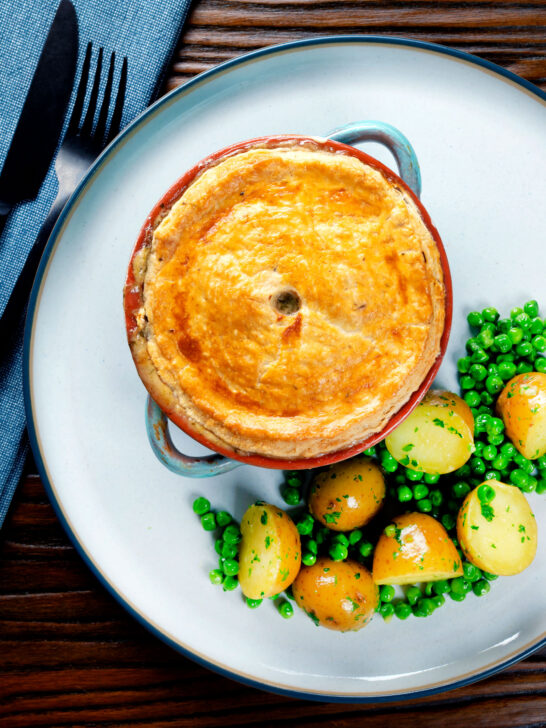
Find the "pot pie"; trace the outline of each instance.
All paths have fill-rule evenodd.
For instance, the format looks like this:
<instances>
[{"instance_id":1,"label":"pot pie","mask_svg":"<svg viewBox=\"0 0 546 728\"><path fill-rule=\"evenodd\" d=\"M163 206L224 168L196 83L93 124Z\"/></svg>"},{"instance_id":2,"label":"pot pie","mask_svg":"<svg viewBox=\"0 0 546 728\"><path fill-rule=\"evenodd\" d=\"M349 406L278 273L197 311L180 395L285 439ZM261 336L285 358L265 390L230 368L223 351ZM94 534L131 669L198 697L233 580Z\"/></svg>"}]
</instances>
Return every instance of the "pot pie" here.
<instances>
[{"instance_id":1,"label":"pot pie","mask_svg":"<svg viewBox=\"0 0 546 728\"><path fill-rule=\"evenodd\" d=\"M284 141L237 148L236 152L212 159L150 218L131 261L125 294L129 344L139 373L148 391L171 420L220 452L280 459L308 459L349 448L380 431L420 386L438 356L445 320L445 289L440 255L430 222L426 225L416 201L393 173L321 141Z\"/></svg>"}]
</instances>

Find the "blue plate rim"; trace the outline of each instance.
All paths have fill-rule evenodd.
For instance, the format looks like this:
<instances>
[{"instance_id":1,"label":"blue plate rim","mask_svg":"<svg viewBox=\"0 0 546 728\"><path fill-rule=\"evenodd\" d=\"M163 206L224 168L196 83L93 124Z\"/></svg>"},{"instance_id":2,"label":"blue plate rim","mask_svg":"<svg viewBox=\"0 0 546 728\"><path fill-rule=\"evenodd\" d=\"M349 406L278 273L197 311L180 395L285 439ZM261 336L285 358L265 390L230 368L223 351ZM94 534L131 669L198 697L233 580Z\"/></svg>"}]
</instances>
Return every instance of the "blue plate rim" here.
<instances>
[{"instance_id":1,"label":"blue plate rim","mask_svg":"<svg viewBox=\"0 0 546 728\"><path fill-rule=\"evenodd\" d=\"M100 155L82 179L62 211L53 229L38 268L28 305L23 344L23 390L29 440L41 479L58 518L77 551L99 582L133 618L155 636L187 658L223 676L255 688L293 698L325 702L354 703L379 703L420 698L459 688L487 678L532 654L546 644L546 636L515 653L507 659L461 679L418 690L371 695L317 693L293 690L256 680L205 659L175 641L140 614L102 573L86 552L76 533L70 526L48 476L46 465L40 450L32 409L30 364L32 336L42 282L63 228L84 190L118 145L166 106L195 86L237 66L254 61L262 57L313 46L352 43L375 44L412 47L442 55L446 55L485 69L524 88L540 99L546 102L546 93L532 83L489 61L465 52L429 42L391 36L379 36L355 34L304 39L270 46L236 57L200 74L163 96L134 119L111 143Z\"/></svg>"}]
</instances>

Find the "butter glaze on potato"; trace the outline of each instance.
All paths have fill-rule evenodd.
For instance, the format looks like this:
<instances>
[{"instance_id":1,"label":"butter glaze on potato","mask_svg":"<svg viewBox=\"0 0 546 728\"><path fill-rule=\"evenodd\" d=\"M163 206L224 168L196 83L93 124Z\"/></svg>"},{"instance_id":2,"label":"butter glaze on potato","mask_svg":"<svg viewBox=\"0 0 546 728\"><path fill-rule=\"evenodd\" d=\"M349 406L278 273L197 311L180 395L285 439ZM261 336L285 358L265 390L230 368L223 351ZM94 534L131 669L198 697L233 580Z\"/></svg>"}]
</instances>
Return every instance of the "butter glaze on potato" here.
<instances>
[{"instance_id":1,"label":"butter glaze on potato","mask_svg":"<svg viewBox=\"0 0 546 728\"><path fill-rule=\"evenodd\" d=\"M133 260L134 284L142 305L132 313L135 323L128 336L138 371L155 400L176 421L177 417L219 448L283 459L308 458L349 447L378 432L419 386L438 355L445 316L445 289L437 244L412 198L375 168L350 155L324 151L310 141L306 145L248 149L220 161L197 177L157 224L150 243Z\"/></svg>"}]
</instances>

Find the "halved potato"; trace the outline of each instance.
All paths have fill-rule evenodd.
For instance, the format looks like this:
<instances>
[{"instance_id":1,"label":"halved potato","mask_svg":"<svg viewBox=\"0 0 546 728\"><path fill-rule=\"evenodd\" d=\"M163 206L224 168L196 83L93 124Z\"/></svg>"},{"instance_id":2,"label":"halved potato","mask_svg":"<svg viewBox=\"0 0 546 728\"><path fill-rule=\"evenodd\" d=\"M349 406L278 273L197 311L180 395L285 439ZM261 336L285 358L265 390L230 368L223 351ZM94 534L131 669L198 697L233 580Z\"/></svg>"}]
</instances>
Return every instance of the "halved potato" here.
<instances>
[{"instance_id":1,"label":"halved potato","mask_svg":"<svg viewBox=\"0 0 546 728\"><path fill-rule=\"evenodd\" d=\"M502 575L513 575L519 573L529 566L535 557L537 546L537 527L534 515L524 495L517 487L493 480L481 484L490 487L494 493L494 497L487 503L483 503L479 496L480 485L467 495L459 512L457 522L457 536L462 550L468 560L480 569L493 574Z\"/></svg>"},{"instance_id":2,"label":"halved potato","mask_svg":"<svg viewBox=\"0 0 546 728\"><path fill-rule=\"evenodd\" d=\"M408 468L433 474L443 474L451 472L462 466L470 457L474 449L474 419L468 404L457 395L447 391L430 390L419 405L412 412L385 440L388 451L400 463Z\"/></svg>"},{"instance_id":3,"label":"halved potato","mask_svg":"<svg viewBox=\"0 0 546 728\"><path fill-rule=\"evenodd\" d=\"M497 410L505 425L506 433L520 453L530 460L540 457L546 453L546 373L531 372L518 375L513 378L506 384L497 401Z\"/></svg>"},{"instance_id":4,"label":"halved potato","mask_svg":"<svg viewBox=\"0 0 546 728\"><path fill-rule=\"evenodd\" d=\"M384 533L380 536L374 552L373 567L373 577L376 584L408 584L452 578L463 575L462 563L456 548L442 524L432 517L423 513L410 513L396 517L393 521L396 535L388 536Z\"/></svg>"},{"instance_id":5,"label":"halved potato","mask_svg":"<svg viewBox=\"0 0 546 728\"><path fill-rule=\"evenodd\" d=\"M334 465L316 475L313 482L309 499L309 508L314 517L332 530L341 531L351 530L365 525L380 509L385 496L385 482L380 467L368 457L357 457Z\"/></svg>"},{"instance_id":6,"label":"halved potato","mask_svg":"<svg viewBox=\"0 0 546 728\"><path fill-rule=\"evenodd\" d=\"M260 599L275 595L289 587L297 576L301 563L301 545L298 530L288 514L275 506L258 501L247 509L241 522L241 531L242 535L239 554L239 582L244 595L252 599Z\"/></svg>"},{"instance_id":7,"label":"halved potato","mask_svg":"<svg viewBox=\"0 0 546 728\"><path fill-rule=\"evenodd\" d=\"M344 631L356 631L368 624L377 606L379 597L377 588L369 571L358 562L349 560L337 562L325 557L318 559L314 566L302 567L292 587L296 603L311 617L316 624L333 630Z\"/></svg>"}]
</instances>

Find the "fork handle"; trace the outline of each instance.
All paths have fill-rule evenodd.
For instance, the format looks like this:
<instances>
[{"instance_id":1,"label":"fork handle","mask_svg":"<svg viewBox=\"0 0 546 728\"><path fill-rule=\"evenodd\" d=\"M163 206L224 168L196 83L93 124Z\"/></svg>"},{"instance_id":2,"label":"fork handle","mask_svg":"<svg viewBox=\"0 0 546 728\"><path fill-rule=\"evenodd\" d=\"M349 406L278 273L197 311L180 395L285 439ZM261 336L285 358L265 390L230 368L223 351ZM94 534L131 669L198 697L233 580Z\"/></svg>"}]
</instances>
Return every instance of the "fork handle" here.
<instances>
[{"instance_id":1,"label":"fork handle","mask_svg":"<svg viewBox=\"0 0 546 728\"><path fill-rule=\"evenodd\" d=\"M12 338L18 330L20 321L24 322L29 297L42 254L54 225L69 196L60 189L30 251L13 289L0 320L0 341L10 344ZM0 213L0 226L4 225L7 214L2 216ZM5 346L4 350L7 354L11 350L11 346Z\"/></svg>"}]
</instances>

